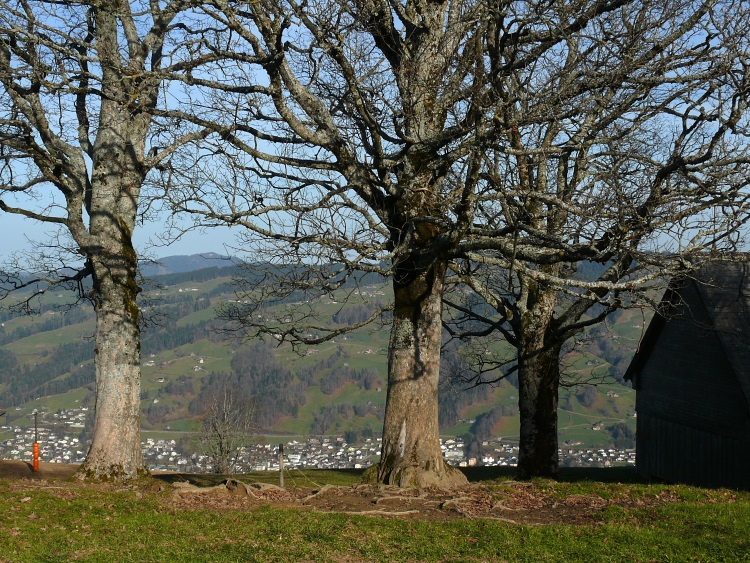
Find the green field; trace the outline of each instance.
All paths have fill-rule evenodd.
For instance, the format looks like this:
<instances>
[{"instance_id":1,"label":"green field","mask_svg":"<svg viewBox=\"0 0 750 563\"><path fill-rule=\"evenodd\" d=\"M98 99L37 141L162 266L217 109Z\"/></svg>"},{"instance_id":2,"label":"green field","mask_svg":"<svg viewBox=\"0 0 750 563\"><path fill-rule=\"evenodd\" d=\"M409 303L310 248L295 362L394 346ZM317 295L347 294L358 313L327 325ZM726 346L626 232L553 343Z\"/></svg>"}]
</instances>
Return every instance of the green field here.
<instances>
[{"instance_id":1,"label":"green field","mask_svg":"<svg viewBox=\"0 0 750 563\"><path fill-rule=\"evenodd\" d=\"M363 493L354 487L362 477L358 472L311 472L291 477L288 490L274 494L278 500L208 496L191 501L176 500L168 482L158 485L145 484L124 489L0 478L0 503L5 507L0 522L0 558L4 561L260 561L372 562L411 561L632 562L673 561L735 562L750 561L750 493L639 483L630 471L604 470L597 473L566 473L562 482L536 481L524 485L483 473L468 474L474 482L470 488L453 492L431 491L434 506L411 497L411 510L394 510L392 516L383 515L391 501L406 493L367 493L384 500L362 515L345 501ZM471 517L448 507L470 502L472 497L489 499L506 507L506 517ZM306 505L300 501L327 483L338 486L325 512ZM243 475L244 481L273 481L273 475ZM193 476L203 486L217 481Z\"/></svg>"}]
</instances>

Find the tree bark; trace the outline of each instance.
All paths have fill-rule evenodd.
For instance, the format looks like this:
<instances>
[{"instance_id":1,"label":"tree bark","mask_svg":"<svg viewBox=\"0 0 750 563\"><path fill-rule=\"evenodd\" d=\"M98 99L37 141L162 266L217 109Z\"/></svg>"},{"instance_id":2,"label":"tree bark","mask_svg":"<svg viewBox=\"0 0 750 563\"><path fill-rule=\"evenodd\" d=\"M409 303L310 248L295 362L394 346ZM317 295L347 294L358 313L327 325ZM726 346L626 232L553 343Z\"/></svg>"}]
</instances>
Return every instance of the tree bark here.
<instances>
[{"instance_id":1,"label":"tree bark","mask_svg":"<svg viewBox=\"0 0 750 563\"><path fill-rule=\"evenodd\" d=\"M378 482L403 487L454 486L466 484L467 480L463 474L444 460L440 446L438 424L438 387L442 325L441 320L442 294L446 265L436 260L427 268L420 268L410 262L397 268L394 277L394 315L390 338L388 370L389 376L380 465L378 469Z\"/></svg>"},{"instance_id":2,"label":"tree bark","mask_svg":"<svg viewBox=\"0 0 750 563\"><path fill-rule=\"evenodd\" d=\"M548 350L538 351L533 355L519 362L519 370L520 447L517 473L518 479L529 479L535 477L557 478L559 469L558 438L558 424L559 346Z\"/></svg>"},{"instance_id":3,"label":"tree bark","mask_svg":"<svg viewBox=\"0 0 750 563\"><path fill-rule=\"evenodd\" d=\"M549 333L556 300L553 292L542 293L533 300L534 305L521 316L519 335L519 358L518 362L519 388L520 436L517 476L521 480L536 477L556 478L559 470L558 437L558 419L559 357L561 345L557 340L545 338Z\"/></svg>"},{"instance_id":4,"label":"tree bark","mask_svg":"<svg viewBox=\"0 0 750 563\"><path fill-rule=\"evenodd\" d=\"M142 454L140 434L140 334L138 324L138 309L136 303L135 262L126 250L124 256L111 256L109 260L99 257L94 261L97 323L95 359L96 383L96 407L93 439L86 459L78 472L79 477L100 480L122 481L134 479L149 473ZM113 275L112 271L120 271L123 277Z\"/></svg>"},{"instance_id":5,"label":"tree bark","mask_svg":"<svg viewBox=\"0 0 750 563\"><path fill-rule=\"evenodd\" d=\"M91 206L91 235L98 243L96 251L89 253L89 262L93 271L93 299L97 317L95 359L96 385L96 408L93 440L86 459L79 471L79 477L116 481L134 479L149 472L142 455L140 435L140 341L139 310L136 301L138 290L136 279L137 257L131 241L137 206L137 193L143 179L128 165L128 159L114 150L117 160L105 158L95 162L92 180L94 191Z\"/></svg>"},{"instance_id":6,"label":"tree bark","mask_svg":"<svg viewBox=\"0 0 750 563\"><path fill-rule=\"evenodd\" d=\"M89 219L89 240L80 246L91 268L93 281L92 297L97 317L95 360L96 386L96 408L93 440L86 459L77 474L81 478L121 481L135 479L149 472L141 451L140 430L140 339L137 275L137 256L132 244L140 192L146 173L141 161L150 120L144 113L134 115L122 101L117 102L119 76L113 66L104 69L102 82L110 90L101 103L100 123L94 146L90 196L86 203ZM111 39L117 37L112 14L103 14L97 21L98 26L112 25L105 36ZM109 47L115 57L116 41ZM105 45L99 49L105 59Z\"/></svg>"}]
</instances>

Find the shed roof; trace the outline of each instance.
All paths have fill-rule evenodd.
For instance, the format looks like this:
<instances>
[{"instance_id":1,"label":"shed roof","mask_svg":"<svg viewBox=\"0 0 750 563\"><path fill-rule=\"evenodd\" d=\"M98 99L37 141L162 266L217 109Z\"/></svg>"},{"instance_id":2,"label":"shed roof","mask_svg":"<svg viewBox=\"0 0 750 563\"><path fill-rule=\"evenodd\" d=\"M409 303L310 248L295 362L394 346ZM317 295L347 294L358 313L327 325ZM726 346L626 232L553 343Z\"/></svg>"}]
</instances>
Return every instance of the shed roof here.
<instances>
[{"instance_id":1,"label":"shed roof","mask_svg":"<svg viewBox=\"0 0 750 563\"><path fill-rule=\"evenodd\" d=\"M734 255L729 260L714 260L707 262L691 276L672 279L664 295L658 312L654 316L641 341L639 348L625 374L625 379L633 381L636 387L638 377L655 347L661 332L669 319L679 315L694 322L699 322L691 313L697 305L702 305L709 319L706 329L715 331L720 341L725 354L750 407L750 254ZM692 286L696 291L690 293L698 296L700 303L690 303L685 300L687 286Z\"/></svg>"}]
</instances>

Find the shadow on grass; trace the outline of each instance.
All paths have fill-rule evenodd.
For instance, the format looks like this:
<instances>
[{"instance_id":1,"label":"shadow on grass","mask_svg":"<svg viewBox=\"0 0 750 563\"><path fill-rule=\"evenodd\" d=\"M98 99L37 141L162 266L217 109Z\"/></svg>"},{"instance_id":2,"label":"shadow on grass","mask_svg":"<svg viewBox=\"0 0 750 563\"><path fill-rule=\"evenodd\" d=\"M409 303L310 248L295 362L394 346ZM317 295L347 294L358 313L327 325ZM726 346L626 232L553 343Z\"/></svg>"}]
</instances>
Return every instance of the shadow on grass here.
<instances>
[{"instance_id":1,"label":"shadow on grass","mask_svg":"<svg viewBox=\"0 0 750 563\"><path fill-rule=\"evenodd\" d=\"M279 473L275 471L252 471L252 472L233 474L225 474L167 473L152 473L153 478L167 483L182 482L187 481L196 486L205 487L213 486L225 483L229 478L248 483L254 482L279 485ZM303 470L293 469L285 470L285 481L288 486L316 487L326 484L341 485L356 485L362 482L363 469L346 468L333 470L323 469L307 469Z\"/></svg>"},{"instance_id":2,"label":"shadow on grass","mask_svg":"<svg viewBox=\"0 0 750 563\"><path fill-rule=\"evenodd\" d=\"M634 467L588 468L561 468L559 478L560 482L575 482L588 481L592 482L644 484L650 482L638 475ZM285 472L287 485L296 486L307 486L327 484L342 485L353 485L362 483L363 469L341 469L331 470L307 469L303 471L292 469ZM279 473L269 471L256 471L241 474L223 475L216 474L170 473L153 474L154 478L169 483L177 481L188 481L197 486L205 487L219 485L231 478L246 482L259 482L273 484L279 484ZM461 469L471 483L489 482L515 479L516 471L514 467L470 467Z\"/></svg>"},{"instance_id":3,"label":"shadow on grass","mask_svg":"<svg viewBox=\"0 0 750 563\"><path fill-rule=\"evenodd\" d=\"M636 473L635 467L616 467L610 468L588 467L575 467L573 468L560 468L559 481L566 482L595 481L609 483L648 483L649 481ZM516 476L516 468L508 466L500 467L473 467L461 468L462 471L472 483L480 483L484 481L507 480L513 480Z\"/></svg>"}]
</instances>

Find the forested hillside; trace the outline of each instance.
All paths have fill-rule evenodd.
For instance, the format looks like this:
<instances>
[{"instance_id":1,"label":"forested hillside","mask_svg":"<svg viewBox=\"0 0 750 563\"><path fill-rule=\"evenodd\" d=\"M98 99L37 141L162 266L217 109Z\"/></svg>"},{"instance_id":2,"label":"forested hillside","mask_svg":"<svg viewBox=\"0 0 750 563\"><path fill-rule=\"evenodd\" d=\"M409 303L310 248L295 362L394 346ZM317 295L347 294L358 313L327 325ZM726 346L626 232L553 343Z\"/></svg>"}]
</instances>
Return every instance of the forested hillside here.
<instances>
[{"instance_id":1,"label":"forested hillside","mask_svg":"<svg viewBox=\"0 0 750 563\"><path fill-rule=\"evenodd\" d=\"M257 425L265 435L345 434L350 441L380 434L385 405L387 323L338 336L334 341L296 351L271 339L246 341L227 331L227 324L216 316L217 307L236 301L233 279L241 273L237 266L224 262L218 266L153 275L143 283L142 404L144 430L196 431L212 389L223 383L253 398L257 406ZM59 292L40 301L38 316L17 316L3 310L0 331L0 406L9 407L8 418L26 418L33 408L49 412L79 404L93 406L93 310L85 303L70 309L70 297ZM624 311L576 341L563 359L565 375L570 382L596 380L600 386L574 386L562 390L560 415L561 441L575 444L602 445L632 438L634 393L618 383L646 322L639 311ZM495 386L469 386L460 379L470 367L460 345L452 341L443 350L444 373L440 403L440 425L445 435L464 435L477 451L490 436L515 437L518 430L517 379L512 375ZM341 303L331 296L306 303L329 318L332 327L358 324L387 302L389 290L378 278L360 279L358 291L343 287ZM182 259L172 262L178 269L204 261ZM509 352L497 343L488 345L487 354Z\"/></svg>"}]
</instances>

